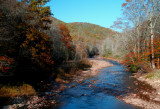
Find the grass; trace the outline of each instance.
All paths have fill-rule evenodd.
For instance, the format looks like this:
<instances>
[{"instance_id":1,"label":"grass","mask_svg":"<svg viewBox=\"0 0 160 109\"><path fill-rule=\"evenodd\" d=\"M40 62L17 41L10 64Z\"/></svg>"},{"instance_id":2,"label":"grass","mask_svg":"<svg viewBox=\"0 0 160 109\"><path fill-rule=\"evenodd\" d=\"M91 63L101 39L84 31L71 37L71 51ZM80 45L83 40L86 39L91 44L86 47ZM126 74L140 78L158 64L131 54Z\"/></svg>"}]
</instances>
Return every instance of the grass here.
<instances>
[{"instance_id":1,"label":"grass","mask_svg":"<svg viewBox=\"0 0 160 109\"><path fill-rule=\"evenodd\" d=\"M9 97L10 98L20 96L26 96L35 95L36 93L36 92L32 86L28 84L24 84L21 86L3 86L0 90L0 97Z\"/></svg>"},{"instance_id":2,"label":"grass","mask_svg":"<svg viewBox=\"0 0 160 109\"><path fill-rule=\"evenodd\" d=\"M153 70L150 74L149 72L146 76L146 78L151 79L156 79L154 78L159 79L160 79L160 70L159 69L155 69L157 70Z\"/></svg>"}]
</instances>

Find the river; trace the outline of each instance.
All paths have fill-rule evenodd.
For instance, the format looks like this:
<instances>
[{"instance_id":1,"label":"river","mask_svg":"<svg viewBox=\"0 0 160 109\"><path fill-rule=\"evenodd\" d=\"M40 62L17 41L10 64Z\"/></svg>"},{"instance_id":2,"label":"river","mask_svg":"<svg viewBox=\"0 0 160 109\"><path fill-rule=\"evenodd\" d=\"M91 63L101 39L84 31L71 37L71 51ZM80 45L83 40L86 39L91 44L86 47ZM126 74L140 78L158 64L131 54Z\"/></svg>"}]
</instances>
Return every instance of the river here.
<instances>
[{"instance_id":1,"label":"river","mask_svg":"<svg viewBox=\"0 0 160 109\"><path fill-rule=\"evenodd\" d=\"M126 67L122 65L115 61L107 60L106 60L113 64L114 66L106 68L101 69L99 75L96 76L92 78L89 78L84 81L80 83L76 83L76 82L68 84L66 89L60 93L58 94L61 95L55 99L59 102L59 105L57 105L56 109L137 109L139 108L132 105L124 103L124 102L117 99L117 96L125 96L126 93L131 92L137 87L134 83L134 79L131 77L131 73L125 71Z\"/></svg>"},{"instance_id":2,"label":"river","mask_svg":"<svg viewBox=\"0 0 160 109\"><path fill-rule=\"evenodd\" d=\"M37 82L35 82L35 87L37 90L37 96L29 97L26 96L22 97L18 97L10 99L7 98L6 100L2 98L0 101L0 108L9 109L15 109L12 107L21 107L21 109L27 108L31 109L33 108L37 108L42 109L40 108L55 109L138 109L140 108L126 103L118 99L119 98L127 97L126 94L131 93L135 94L138 97L146 101L150 100L149 96L148 96L142 93L145 92L153 93L154 89L150 85L140 81L134 78L132 78L132 73L126 71L126 67L123 65L115 61L109 60L105 60L114 65L114 66L104 68L100 70L98 75L93 77L89 77L83 81L81 82L75 82L73 81L69 83L64 85L64 82L63 85L67 87L63 89L65 90L59 90L61 86L61 84L57 83L50 78L49 81L39 81L37 86ZM100 60L102 59L97 59Z\"/></svg>"}]
</instances>

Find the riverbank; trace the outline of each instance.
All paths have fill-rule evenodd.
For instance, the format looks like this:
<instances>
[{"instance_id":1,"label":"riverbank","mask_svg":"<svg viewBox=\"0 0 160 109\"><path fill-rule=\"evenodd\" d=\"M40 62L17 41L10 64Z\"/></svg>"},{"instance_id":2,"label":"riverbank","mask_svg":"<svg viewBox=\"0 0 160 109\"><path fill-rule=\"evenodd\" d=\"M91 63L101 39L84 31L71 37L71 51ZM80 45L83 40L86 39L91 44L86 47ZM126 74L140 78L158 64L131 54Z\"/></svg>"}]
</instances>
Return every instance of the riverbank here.
<instances>
[{"instance_id":1,"label":"riverbank","mask_svg":"<svg viewBox=\"0 0 160 109\"><path fill-rule=\"evenodd\" d=\"M126 94L128 95L123 96L119 96L118 99L119 99L129 104L130 104L146 109L160 109L160 70L153 70L152 72L148 73L134 73L133 79L134 78L136 79L134 83L135 85L139 85L140 89L136 89L131 93ZM118 62L121 63L122 63L123 60L119 59L116 59L108 57L104 57L103 59L113 60ZM145 85L143 84L147 85L147 87L142 85ZM145 87L144 89L142 88Z\"/></svg>"},{"instance_id":2,"label":"riverbank","mask_svg":"<svg viewBox=\"0 0 160 109\"><path fill-rule=\"evenodd\" d=\"M100 57L101 59L110 60L117 61L115 62L122 63L123 61L123 59L110 57Z\"/></svg>"},{"instance_id":3,"label":"riverbank","mask_svg":"<svg viewBox=\"0 0 160 109\"><path fill-rule=\"evenodd\" d=\"M125 67L117 62L109 60L108 62L109 62L114 65L113 66L105 68L101 70L98 71L100 71L98 75L92 78L87 78L82 82L79 83L75 82L72 83L72 82L68 84L66 89L62 92L62 96L59 97L59 101L58 102L62 104L58 106L61 109L70 109L71 107L75 109L84 108L97 108L106 109L106 105L108 109L115 109L119 108L132 109L137 108L137 107L123 102L117 99L116 97L120 95L122 95L128 93L129 89L127 88L130 87L132 88L134 80L129 78L130 74L129 73L125 71ZM101 60L103 59L98 59Z\"/></svg>"},{"instance_id":4,"label":"riverbank","mask_svg":"<svg viewBox=\"0 0 160 109\"><path fill-rule=\"evenodd\" d=\"M114 65L104 60L90 59L89 60L89 61L91 64L92 65L91 68L88 69L84 71L84 70L82 71L78 71L74 77L73 76L73 81L80 82L81 82L87 78L92 77L93 77L99 74L99 71L100 69L112 66Z\"/></svg>"},{"instance_id":5,"label":"riverbank","mask_svg":"<svg viewBox=\"0 0 160 109\"><path fill-rule=\"evenodd\" d=\"M57 86L52 86L52 84L51 83L47 83L46 86L42 83L43 88L44 87L48 87L49 88L51 93L53 93L51 92L58 93L56 94L50 95L50 93L46 92L40 92L44 94L42 95L38 95L32 96L26 99L24 96L24 98L22 97L18 97L14 98L14 102L15 100L17 101L18 99L18 102L12 103L14 104L4 106L3 108L13 108L24 107L29 109L35 107L37 108L48 107L56 105L56 101L54 99L50 99L52 100L46 98L47 96L51 98L58 94L59 92L60 92L67 88L66 85L65 87L66 81L64 80L62 80L58 82L60 87L59 88ZM103 60L89 59L89 62L92 66L89 68L85 70L80 70L77 72L75 74L72 79L73 83L74 81L79 83L80 82L81 82L90 77L94 77L94 76L98 75L100 69L107 67L113 66L114 65L108 62ZM55 88L53 87L57 87L57 88Z\"/></svg>"},{"instance_id":6,"label":"riverbank","mask_svg":"<svg viewBox=\"0 0 160 109\"><path fill-rule=\"evenodd\" d=\"M137 80L150 85L153 88L152 91L148 90L140 90L139 88L137 93L130 93L128 94L124 97L120 97L120 101L121 100L127 103L138 106L145 109L160 109L160 79L158 77L159 73L156 72L160 72L160 70L154 70L153 72L144 74L135 73L133 77L137 79Z\"/></svg>"}]
</instances>

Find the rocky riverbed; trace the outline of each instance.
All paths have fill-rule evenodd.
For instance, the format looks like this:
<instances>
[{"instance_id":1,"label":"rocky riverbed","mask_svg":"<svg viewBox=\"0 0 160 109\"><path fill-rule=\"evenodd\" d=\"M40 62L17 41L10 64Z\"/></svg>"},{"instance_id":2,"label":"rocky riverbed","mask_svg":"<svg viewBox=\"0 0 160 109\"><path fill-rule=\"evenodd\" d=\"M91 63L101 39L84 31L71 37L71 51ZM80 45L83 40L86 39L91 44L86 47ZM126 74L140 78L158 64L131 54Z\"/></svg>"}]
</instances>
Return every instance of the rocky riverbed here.
<instances>
[{"instance_id":1,"label":"rocky riverbed","mask_svg":"<svg viewBox=\"0 0 160 109\"><path fill-rule=\"evenodd\" d=\"M149 74L141 74L135 73L133 77L137 79L137 81L140 81L141 83L141 84L138 84L138 82L135 82L136 85L141 85L141 87L143 82L144 83L149 85L147 86L145 86L141 88L137 89L137 91L136 92L127 94L125 97L121 97L120 99L127 103L135 105L145 109L160 109L160 80L156 78L152 79L147 78L147 75Z\"/></svg>"}]
</instances>

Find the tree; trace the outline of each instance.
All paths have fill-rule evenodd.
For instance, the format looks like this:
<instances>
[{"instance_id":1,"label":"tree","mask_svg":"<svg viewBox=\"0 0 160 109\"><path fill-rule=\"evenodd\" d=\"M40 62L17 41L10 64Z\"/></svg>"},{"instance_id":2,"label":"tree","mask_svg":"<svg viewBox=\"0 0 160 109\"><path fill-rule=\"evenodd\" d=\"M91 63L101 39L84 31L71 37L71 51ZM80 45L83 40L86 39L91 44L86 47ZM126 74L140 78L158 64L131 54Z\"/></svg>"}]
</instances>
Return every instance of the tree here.
<instances>
[{"instance_id":1,"label":"tree","mask_svg":"<svg viewBox=\"0 0 160 109\"><path fill-rule=\"evenodd\" d=\"M29 52L29 56L31 56L32 62L38 64L44 69L48 71L52 71L54 62L52 56L53 52L51 47L52 41L50 40L50 36L47 35L45 31L49 29L49 28L48 24L52 22L51 21L49 18L51 14L49 7L46 7L45 4L50 0L26 0L28 1L23 1L27 6L27 12L24 19L26 20L23 22L25 26L25 31L24 36L25 34L26 38L22 44L21 45L22 50L23 48Z\"/></svg>"},{"instance_id":2,"label":"tree","mask_svg":"<svg viewBox=\"0 0 160 109\"><path fill-rule=\"evenodd\" d=\"M1 12L0 21L0 26L4 28L0 28L0 32L5 30L5 32L1 34L0 39L1 37L1 41L3 48L3 52L4 53L0 55L7 55L12 56L18 65L17 68L21 68L19 66L23 67L23 65L28 64L32 65L32 67L34 67L38 66L45 71L47 71L51 72L53 68L54 61L53 60L52 53L53 55L52 46L51 48L52 42L50 36L46 34L46 32L49 28L48 24L52 22L49 18L51 14L49 7L44 6L50 0L24 0L20 1L12 0L7 0L5 1L1 1L0 14ZM4 41L12 45L11 50L10 49L10 48L5 49L7 46L3 43ZM9 55L7 52L12 50L12 49L16 49ZM10 2L12 3L10 6Z\"/></svg>"},{"instance_id":3,"label":"tree","mask_svg":"<svg viewBox=\"0 0 160 109\"><path fill-rule=\"evenodd\" d=\"M150 61L151 67L152 68L154 69L155 68L155 64L154 59L155 61L154 44L154 37L156 25L158 25L158 19L160 15L159 14L160 1L158 0L126 0L126 3L122 4L123 10L123 18L120 19L120 21L115 22L115 26L127 27L129 25L125 25L123 24L129 23L130 27L131 26L129 30L128 30L124 28L123 34L126 40L126 44L125 45L129 46L128 49L128 54L133 53L134 57L132 55L131 59L133 62L137 62L137 61L141 62L145 60L148 61ZM149 58L145 55L147 54L150 58ZM134 49L129 49L132 48ZM121 23L118 23L119 22Z\"/></svg>"}]
</instances>

